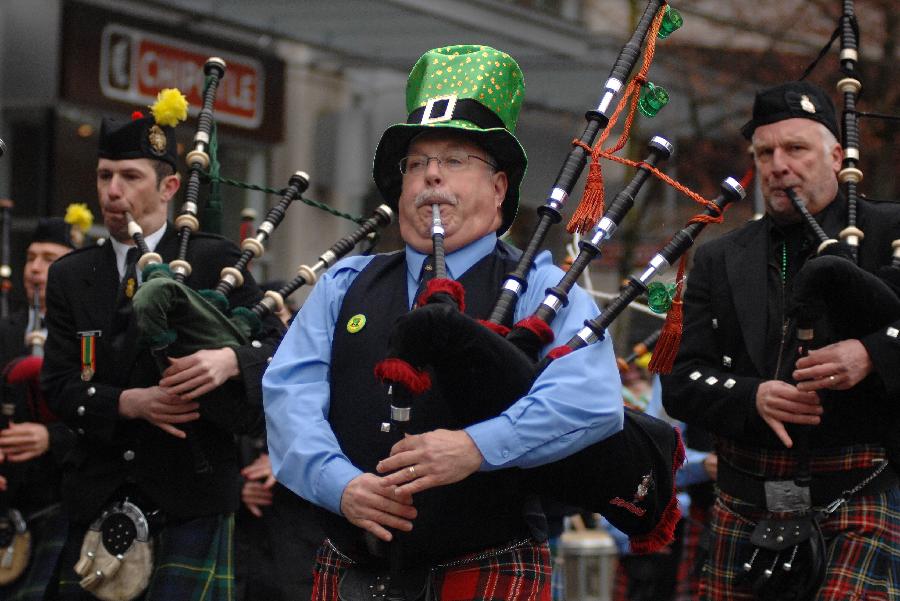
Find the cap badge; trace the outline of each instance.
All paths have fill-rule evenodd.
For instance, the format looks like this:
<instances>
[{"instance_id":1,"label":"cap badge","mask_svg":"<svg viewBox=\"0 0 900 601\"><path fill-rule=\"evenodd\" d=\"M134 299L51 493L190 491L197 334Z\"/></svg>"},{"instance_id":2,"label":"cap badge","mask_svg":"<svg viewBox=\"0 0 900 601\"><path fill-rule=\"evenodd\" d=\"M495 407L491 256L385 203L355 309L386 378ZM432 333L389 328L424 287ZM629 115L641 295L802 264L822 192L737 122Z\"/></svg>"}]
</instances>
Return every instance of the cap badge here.
<instances>
[{"instance_id":1,"label":"cap badge","mask_svg":"<svg viewBox=\"0 0 900 601\"><path fill-rule=\"evenodd\" d=\"M806 112L812 114L816 114L816 108L814 104L807 95L802 95L800 103L801 108Z\"/></svg>"},{"instance_id":2,"label":"cap badge","mask_svg":"<svg viewBox=\"0 0 900 601\"><path fill-rule=\"evenodd\" d=\"M154 124L148 129L148 141L153 152L158 155L161 156L165 154L167 145L166 133L158 125Z\"/></svg>"}]
</instances>

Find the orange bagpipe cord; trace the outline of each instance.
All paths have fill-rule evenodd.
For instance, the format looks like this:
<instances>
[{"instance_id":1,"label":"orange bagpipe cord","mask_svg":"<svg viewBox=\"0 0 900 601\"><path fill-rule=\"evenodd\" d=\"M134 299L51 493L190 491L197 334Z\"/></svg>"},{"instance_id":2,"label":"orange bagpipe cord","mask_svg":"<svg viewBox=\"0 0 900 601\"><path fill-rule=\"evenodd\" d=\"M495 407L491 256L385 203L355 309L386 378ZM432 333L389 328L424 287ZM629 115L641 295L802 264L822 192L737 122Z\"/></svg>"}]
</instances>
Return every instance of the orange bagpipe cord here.
<instances>
[{"instance_id":1,"label":"orange bagpipe cord","mask_svg":"<svg viewBox=\"0 0 900 601\"><path fill-rule=\"evenodd\" d=\"M607 126L593 148L576 138L572 143L585 149L591 156L589 172L582 199L567 226L569 232L588 233L604 212L604 192L602 171L600 161L601 157L636 168L643 167L659 179L694 201L711 209L712 215L697 214L688 223L704 222L709 223L722 223L724 216L717 209L712 201L705 198L665 174L658 169L641 161L633 161L614 154L623 148L629 137L642 86L647 82L647 74L655 54L656 37L665 11L660 11L652 23L641 69L631 80ZM683 326L683 304L682 299L684 274L687 258L686 252L679 263L675 294L658 342L655 347L652 360L647 369L655 373L670 373L679 347ZM621 134L613 148L606 149L602 147L624 108L629 103L629 111ZM746 188L753 175L752 165L740 182Z\"/></svg>"},{"instance_id":2,"label":"orange bagpipe cord","mask_svg":"<svg viewBox=\"0 0 900 601\"><path fill-rule=\"evenodd\" d=\"M676 282L676 291L673 297L672 305L667 314L666 320L661 330L660 336L653 350L652 358L648 366L648 370L653 373L667 374L671 372L678 351L683 330L683 301L682 301L684 277L688 253L684 253L680 259ZM752 180L755 171L752 163L745 173L740 183L742 187L747 188ZM715 218L708 216L698 215L691 219L690 222L708 221L717 223L723 221L723 214Z\"/></svg>"},{"instance_id":3,"label":"orange bagpipe cord","mask_svg":"<svg viewBox=\"0 0 900 601\"><path fill-rule=\"evenodd\" d=\"M641 68L629 83L606 127L593 148L576 138L572 143L585 149L591 156L588 177L582 199L567 226L569 232L587 233L600 218L604 211L604 199L603 176L599 160L600 156L634 165L638 164L612 155L623 148L629 137L642 86L647 82L647 73L654 58L657 35L666 10L659 10L651 26ZM630 106L623 130L614 148L604 150L602 146L611 132L621 113L630 99Z\"/></svg>"}]
</instances>

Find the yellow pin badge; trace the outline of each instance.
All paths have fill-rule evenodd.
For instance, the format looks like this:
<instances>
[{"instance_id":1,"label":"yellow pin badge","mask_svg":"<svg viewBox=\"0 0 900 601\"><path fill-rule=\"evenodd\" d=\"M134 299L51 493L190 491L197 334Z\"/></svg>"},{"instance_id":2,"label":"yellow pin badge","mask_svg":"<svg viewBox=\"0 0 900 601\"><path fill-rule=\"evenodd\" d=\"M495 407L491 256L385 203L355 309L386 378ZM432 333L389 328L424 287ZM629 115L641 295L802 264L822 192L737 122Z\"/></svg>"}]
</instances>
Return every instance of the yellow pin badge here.
<instances>
[{"instance_id":1,"label":"yellow pin badge","mask_svg":"<svg viewBox=\"0 0 900 601\"><path fill-rule=\"evenodd\" d=\"M366 318L364 314L358 314L353 316L348 320L346 328L349 333L354 334L359 332L365 327L366 323Z\"/></svg>"}]
</instances>

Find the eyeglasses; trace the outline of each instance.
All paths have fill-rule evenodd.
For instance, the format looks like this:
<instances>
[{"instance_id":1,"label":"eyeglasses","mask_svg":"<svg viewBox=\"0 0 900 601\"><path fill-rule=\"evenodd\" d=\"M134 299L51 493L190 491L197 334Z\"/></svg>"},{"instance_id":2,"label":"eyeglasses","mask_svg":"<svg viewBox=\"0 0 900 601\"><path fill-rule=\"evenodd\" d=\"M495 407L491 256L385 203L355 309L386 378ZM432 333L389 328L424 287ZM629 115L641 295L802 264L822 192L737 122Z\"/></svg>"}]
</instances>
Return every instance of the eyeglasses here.
<instances>
[{"instance_id":1,"label":"eyeglasses","mask_svg":"<svg viewBox=\"0 0 900 601\"><path fill-rule=\"evenodd\" d=\"M454 152L439 156L430 156L419 154L409 155L402 158L399 162L399 167L401 174L421 175L425 172L430 161L435 160L440 168L449 172L459 172L465 170L471 163L471 159L475 159L486 164L495 170L499 167L487 160L475 155L468 154L464 152Z\"/></svg>"}]
</instances>

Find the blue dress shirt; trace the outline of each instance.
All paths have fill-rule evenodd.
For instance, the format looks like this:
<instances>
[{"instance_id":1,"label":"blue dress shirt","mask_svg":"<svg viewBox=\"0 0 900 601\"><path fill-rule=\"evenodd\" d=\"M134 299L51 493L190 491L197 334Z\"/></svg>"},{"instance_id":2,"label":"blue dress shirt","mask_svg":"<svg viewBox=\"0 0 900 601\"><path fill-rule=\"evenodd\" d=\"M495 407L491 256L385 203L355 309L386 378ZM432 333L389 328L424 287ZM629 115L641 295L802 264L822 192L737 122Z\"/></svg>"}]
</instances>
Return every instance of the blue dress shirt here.
<instances>
[{"instance_id":1,"label":"blue dress shirt","mask_svg":"<svg viewBox=\"0 0 900 601\"><path fill-rule=\"evenodd\" d=\"M370 256L353 256L340 261L322 277L302 307L264 375L263 384L268 443L273 470L278 480L297 494L338 514L341 496L348 483L362 472L344 455L329 424L331 348L337 318L347 289L371 260ZM533 467L562 458L621 430L623 422L621 387L611 339L607 339L553 361L534 383L530 391L499 416L464 428L484 456L482 470L516 467ZM564 273L552 263L549 251L539 254L528 276L529 286L516 306L515 321L531 315L545 297L547 288L556 285ZM569 296L570 301L554 321L555 345L564 344L582 328L584 320L593 318L600 312L589 295L576 286ZM445 256L449 278L457 279L495 248L497 237L493 233ZM406 246L408 299L411 308L424 255Z\"/></svg>"}]
</instances>

